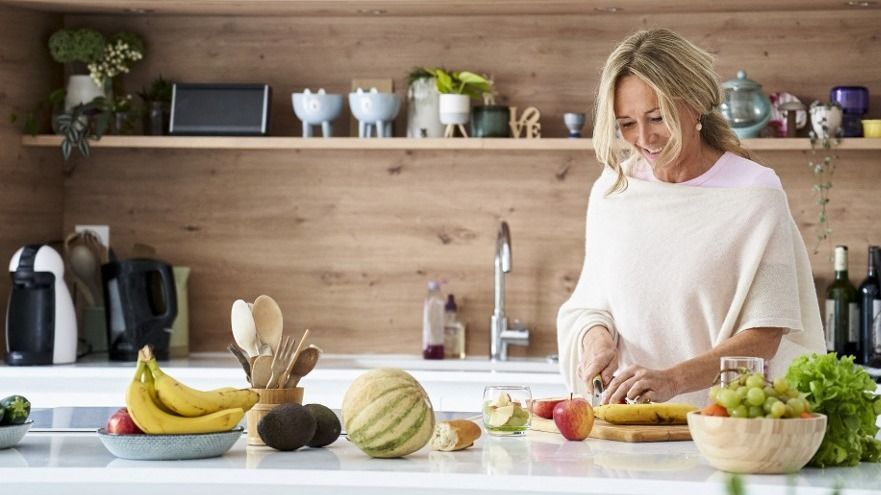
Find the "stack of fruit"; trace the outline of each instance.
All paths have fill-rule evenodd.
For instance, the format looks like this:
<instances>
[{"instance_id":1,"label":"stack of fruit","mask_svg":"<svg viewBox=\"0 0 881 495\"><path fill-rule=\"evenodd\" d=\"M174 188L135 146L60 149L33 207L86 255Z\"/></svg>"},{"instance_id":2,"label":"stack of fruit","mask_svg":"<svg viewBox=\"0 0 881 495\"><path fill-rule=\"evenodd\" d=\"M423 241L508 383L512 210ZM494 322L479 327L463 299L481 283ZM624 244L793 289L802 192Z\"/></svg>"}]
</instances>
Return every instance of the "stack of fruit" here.
<instances>
[{"instance_id":1,"label":"stack of fruit","mask_svg":"<svg viewBox=\"0 0 881 495\"><path fill-rule=\"evenodd\" d=\"M712 386L709 392L710 404L701 411L702 416L719 416L745 418L811 418L810 404L798 390L790 386L789 382L783 377L778 378L772 382L766 381L763 375L759 373L754 374L742 373L724 387L718 385Z\"/></svg>"},{"instance_id":2,"label":"stack of fruit","mask_svg":"<svg viewBox=\"0 0 881 495\"><path fill-rule=\"evenodd\" d=\"M124 434L146 433L150 435L222 432L230 430L238 425L244 415L258 400L258 394L249 389L237 389L229 387L208 391L196 390L165 374L159 367L148 345L140 351L135 375L126 393L126 408L117 412L108 422L107 431L111 433Z\"/></svg>"}]
</instances>

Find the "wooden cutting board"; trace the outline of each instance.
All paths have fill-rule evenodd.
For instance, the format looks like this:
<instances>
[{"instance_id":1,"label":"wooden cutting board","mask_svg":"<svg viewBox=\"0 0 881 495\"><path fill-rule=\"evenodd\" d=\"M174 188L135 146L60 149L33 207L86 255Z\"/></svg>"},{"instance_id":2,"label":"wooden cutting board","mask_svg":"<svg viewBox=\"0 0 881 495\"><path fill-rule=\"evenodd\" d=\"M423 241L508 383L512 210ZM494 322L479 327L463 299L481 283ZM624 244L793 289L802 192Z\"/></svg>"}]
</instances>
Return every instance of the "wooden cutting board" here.
<instances>
[{"instance_id":1,"label":"wooden cutting board","mask_svg":"<svg viewBox=\"0 0 881 495\"><path fill-rule=\"evenodd\" d=\"M674 441L688 441L692 439L687 425L614 425L601 420L595 420L589 436L591 438L627 442L651 442ZM538 431L560 434L553 420L543 418L532 415L530 429Z\"/></svg>"}]
</instances>

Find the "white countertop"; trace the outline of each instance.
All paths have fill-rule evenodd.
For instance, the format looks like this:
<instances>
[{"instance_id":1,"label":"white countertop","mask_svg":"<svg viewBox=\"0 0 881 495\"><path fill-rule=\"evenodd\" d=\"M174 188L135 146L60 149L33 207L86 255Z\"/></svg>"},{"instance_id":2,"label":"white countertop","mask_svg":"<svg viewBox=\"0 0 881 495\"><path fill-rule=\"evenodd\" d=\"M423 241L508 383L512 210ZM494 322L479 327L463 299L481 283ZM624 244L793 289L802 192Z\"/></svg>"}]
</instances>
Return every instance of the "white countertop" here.
<instances>
[{"instance_id":1,"label":"white countertop","mask_svg":"<svg viewBox=\"0 0 881 495\"><path fill-rule=\"evenodd\" d=\"M16 447L0 451L0 478L5 493L50 494L77 493L125 495L228 494L240 495L246 489L262 495L278 493L296 494L353 493L360 495L479 493L586 493L700 495L724 494L727 475L708 466L691 441L635 444L589 439L583 442L569 442L555 434L532 432L524 438L481 437L471 449L451 453L430 451L427 447L402 459L370 459L342 437L328 448L281 452L264 447L247 447L244 436L224 457L185 461L132 461L114 458L103 446L95 433L50 433L30 432ZM836 484L845 487L843 494L878 494L881 464L862 464L856 468L805 469L791 477L799 495L829 495ZM786 476L746 476L747 495L788 494Z\"/></svg>"}]
</instances>

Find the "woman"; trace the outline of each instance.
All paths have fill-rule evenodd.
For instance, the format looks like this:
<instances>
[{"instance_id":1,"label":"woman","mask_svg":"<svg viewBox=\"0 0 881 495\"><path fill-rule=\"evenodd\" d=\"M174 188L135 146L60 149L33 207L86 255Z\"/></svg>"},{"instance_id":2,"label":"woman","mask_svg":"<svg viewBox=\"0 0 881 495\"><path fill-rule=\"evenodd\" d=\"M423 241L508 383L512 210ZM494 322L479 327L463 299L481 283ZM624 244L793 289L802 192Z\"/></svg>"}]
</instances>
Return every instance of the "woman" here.
<instances>
[{"instance_id":1,"label":"woman","mask_svg":"<svg viewBox=\"0 0 881 495\"><path fill-rule=\"evenodd\" d=\"M558 343L562 371L571 391L584 394L593 393L592 379L599 374L605 387L602 403L620 403L626 400L707 403L706 390L718 376L720 357L738 355L763 357L771 377L782 376L793 358L804 353L826 351L810 265L804 243L793 220L779 179L773 171L752 161L718 111L721 95L710 55L667 29L634 33L612 52L603 70L596 103L594 141L597 158L605 167L590 194L587 216L585 260L580 279L570 299L563 304L558 313Z\"/></svg>"}]
</instances>

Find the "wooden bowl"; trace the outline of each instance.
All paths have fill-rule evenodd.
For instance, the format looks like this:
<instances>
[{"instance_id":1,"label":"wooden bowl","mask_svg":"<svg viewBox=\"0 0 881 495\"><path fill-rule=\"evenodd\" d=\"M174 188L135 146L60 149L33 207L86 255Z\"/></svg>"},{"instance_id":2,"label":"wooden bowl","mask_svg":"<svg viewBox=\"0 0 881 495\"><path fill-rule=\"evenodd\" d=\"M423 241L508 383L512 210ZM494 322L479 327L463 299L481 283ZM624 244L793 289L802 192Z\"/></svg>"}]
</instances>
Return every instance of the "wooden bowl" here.
<instances>
[{"instance_id":1,"label":"wooden bowl","mask_svg":"<svg viewBox=\"0 0 881 495\"><path fill-rule=\"evenodd\" d=\"M774 474L795 472L805 466L818 449L824 437L827 420L825 415L813 413L811 418L774 419L768 418L739 418L704 416L697 411L687 414L689 430L699 450L714 468L733 473L756 474Z\"/></svg>"}]
</instances>

